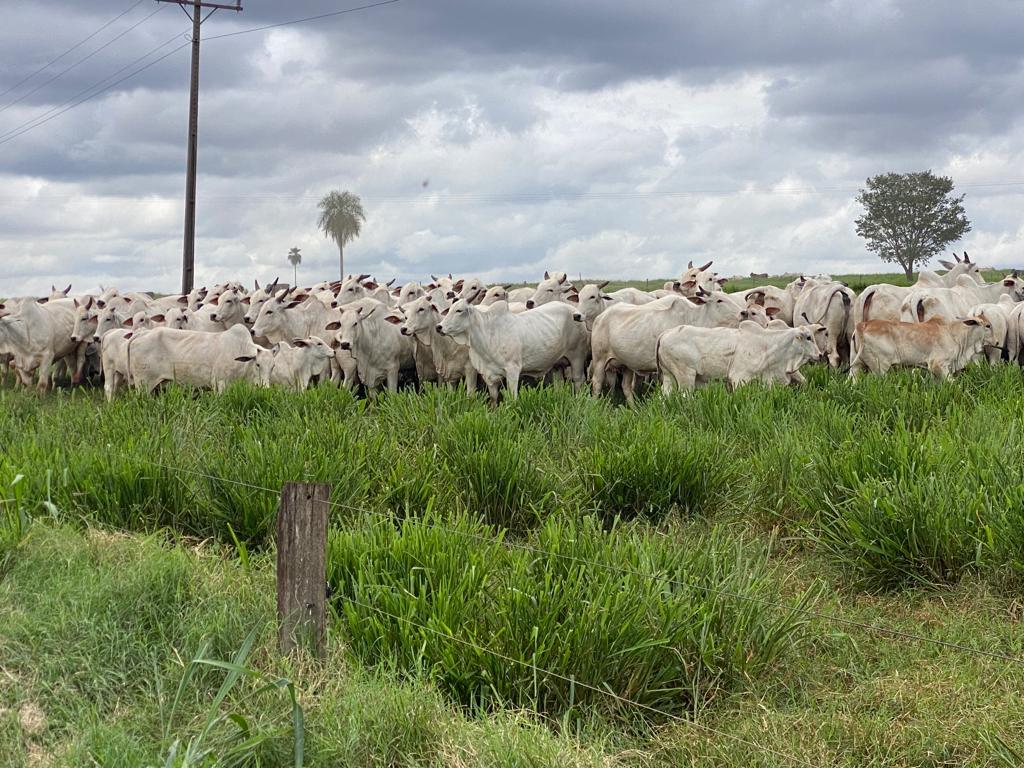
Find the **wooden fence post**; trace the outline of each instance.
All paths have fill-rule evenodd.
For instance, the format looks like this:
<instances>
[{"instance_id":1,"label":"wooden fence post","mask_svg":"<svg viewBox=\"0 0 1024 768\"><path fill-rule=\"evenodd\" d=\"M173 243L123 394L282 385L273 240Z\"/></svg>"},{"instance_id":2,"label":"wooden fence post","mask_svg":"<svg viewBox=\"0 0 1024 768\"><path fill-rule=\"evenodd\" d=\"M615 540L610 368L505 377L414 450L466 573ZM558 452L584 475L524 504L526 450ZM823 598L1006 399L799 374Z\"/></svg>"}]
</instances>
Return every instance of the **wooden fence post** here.
<instances>
[{"instance_id":1,"label":"wooden fence post","mask_svg":"<svg viewBox=\"0 0 1024 768\"><path fill-rule=\"evenodd\" d=\"M282 653L288 654L298 645L304 646L318 658L324 658L324 642L326 589L326 535L331 486L327 484L291 483L285 484L282 490L277 521L277 603L279 626L279 645Z\"/></svg>"}]
</instances>

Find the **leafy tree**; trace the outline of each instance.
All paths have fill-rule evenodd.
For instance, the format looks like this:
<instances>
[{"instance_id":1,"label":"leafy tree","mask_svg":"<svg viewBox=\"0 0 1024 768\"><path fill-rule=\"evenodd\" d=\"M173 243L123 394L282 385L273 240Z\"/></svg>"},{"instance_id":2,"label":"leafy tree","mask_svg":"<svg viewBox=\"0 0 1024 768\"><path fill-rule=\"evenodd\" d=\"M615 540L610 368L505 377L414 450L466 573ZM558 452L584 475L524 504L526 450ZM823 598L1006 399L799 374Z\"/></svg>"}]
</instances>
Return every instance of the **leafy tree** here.
<instances>
[{"instance_id":1,"label":"leafy tree","mask_svg":"<svg viewBox=\"0 0 1024 768\"><path fill-rule=\"evenodd\" d=\"M963 205L964 195L954 196L952 178L934 175L930 170L916 173L885 173L867 179L867 189L861 189L856 200L865 207L865 213L855 221L857 234L866 239L868 249L877 253L883 261L899 263L909 279L916 266L922 266L949 244L958 240L971 229Z\"/></svg>"},{"instance_id":2,"label":"leafy tree","mask_svg":"<svg viewBox=\"0 0 1024 768\"><path fill-rule=\"evenodd\" d=\"M345 278L344 259L344 246L360 234L362 222L366 219L359 197L347 191L341 192L334 190L323 197L318 206L321 210L318 225L325 235L333 239L339 247L340 271L341 280Z\"/></svg>"},{"instance_id":3,"label":"leafy tree","mask_svg":"<svg viewBox=\"0 0 1024 768\"><path fill-rule=\"evenodd\" d=\"M290 249L287 257L293 268L293 286L297 286L297 267L301 262L302 259L299 247L294 247Z\"/></svg>"}]
</instances>

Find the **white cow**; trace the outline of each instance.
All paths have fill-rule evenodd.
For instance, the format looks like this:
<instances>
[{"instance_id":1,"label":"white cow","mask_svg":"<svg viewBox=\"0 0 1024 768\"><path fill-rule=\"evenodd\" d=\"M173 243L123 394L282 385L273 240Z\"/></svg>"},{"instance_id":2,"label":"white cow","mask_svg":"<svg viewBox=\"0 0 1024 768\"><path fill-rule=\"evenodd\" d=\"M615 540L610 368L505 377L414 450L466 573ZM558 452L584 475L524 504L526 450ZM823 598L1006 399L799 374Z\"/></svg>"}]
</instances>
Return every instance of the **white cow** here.
<instances>
[{"instance_id":1,"label":"white cow","mask_svg":"<svg viewBox=\"0 0 1024 768\"><path fill-rule=\"evenodd\" d=\"M116 328L104 332L100 338L101 356L101 364L104 380L104 391L105 397L108 402L129 382L128 353L128 346L131 339L147 332L146 329L133 330Z\"/></svg>"},{"instance_id":2,"label":"white cow","mask_svg":"<svg viewBox=\"0 0 1024 768\"><path fill-rule=\"evenodd\" d=\"M162 383L171 382L223 391L227 384L236 380L245 380L258 384L267 380L274 353L256 346L245 326L236 325L221 333L160 328L150 330L129 340L127 352L127 368L129 381L139 391L151 393Z\"/></svg>"},{"instance_id":3,"label":"white cow","mask_svg":"<svg viewBox=\"0 0 1024 768\"><path fill-rule=\"evenodd\" d=\"M513 314L504 303L499 302L484 310L460 299L449 307L437 328L438 332L468 346L471 364L487 385L492 401L497 404L502 380L513 398L517 396L520 377L524 375L542 378L565 358L569 361L573 385L578 389L584 381L586 360L588 351L587 334L582 315L564 302L553 302L523 313Z\"/></svg>"},{"instance_id":4,"label":"white cow","mask_svg":"<svg viewBox=\"0 0 1024 768\"><path fill-rule=\"evenodd\" d=\"M864 370L883 375L893 366L923 367L939 378L947 378L964 367L983 351L986 335L991 333L991 324L984 320L971 317L950 322L935 318L922 323L876 320L858 323L855 334L855 354L851 362L850 375L855 380Z\"/></svg>"},{"instance_id":5,"label":"white cow","mask_svg":"<svg viewBox=\"0 0 1024 768\"><path fill-rule=\"evenodd\" d=\"M665 284L665 290L678 293L689 298L704 293L710 293L721 290L721 284L725 282L725 278L719 279L716 273L709 270L714 261L708 262L702 266L696 268L690 260L687 268L677 281Z\"/></svg>"},{"instance_id":6,"label":"white cow","mask_svg":"<svg viewBox=\"0 0 1024 768\"><path fill-rule=\"evenodd\" d=\"M247 307L243 302L243 295L234 288L228 288L205 303L201 308L188 314L187 325L190 330L198 331L215 332L226 330L235 325L243 325Z\"/></svg>"},{"instance_id":7,"label":"white cow","mask_svg":"<svg viewBox=\"0 0 1024 768\"><path fill-rule=\"evenodd\" d=\"M565 273L561 272L552 277L547 277L539 283L533 293L525 302L528 310L554 301L565 301L573 288Z\"/></svg>"},{"instance_id":8,"label":"white cow","mask_svg":"<svg viewBox=\"0 0 1024 768\"><path fill-rule=\"evenodd\" d=\"M1015 274L1005 276L1001 282L991 284L979 285L966 275L960 275L953 287L941 287L931 286L914 288L908 293L900 307L900 319L906 322L924 322L934 317L950 321L967 315L971 306L983 303L994 303L1000 300L1000 296L1007 295L1015 303L1024 298L1024 281Z\"/></svg>"},{"instance_id":9,"label":"white cow","mask_svg":"<svg viewBox=\"0 0 1024 768\"><path fill-rule=\"evenodd\" d=\"M939 261L948 271L941 276L929 271L922 271L913 287L900 287L885 283L868 286L858 297L854 305L854 326L865 320L881 319L899 320L901 315L901 306L912 290L931 286L938 287L951 287L957 284L958 278L965 275L978 284L984 284L984 280L977 265L970 260L966 251L962 260L954 254L955 262Z\"/></svg>"},{"instance_id":10,"label":"white cow","mask_svg":"<svg viewBox=\"0 0 1024 768\"><path fill-rule=\"evenodd\" d=\"M792 292L795 296L793 315L796 322L811 325L816 324L824 326L828 331L828 345L827 352L829 364L836 369L842 361L840 347L848 348L849 339L853 332L852 315L852 306L856 299L855 293L844 284L828 279L813 278L809 279L802 278Z\"/></svg>"},{"instance_id":11,"label":"white cow","mask_svg":"<svg viewBox=\"0 0 1024 768\"><path fill-rule=\"evenodd\" d=\"M458 344L452 337L439 334L437 328L442 319L440 310L425 296L405 306L405 320L401 327L402 334L413 338L417 347L416 354L418 375L422 364L421 355L429 355L431 367L438 382L451 386L461 381L466 381L467 391L472 392L476 390L477 372L470 361L469 346Z\"/></svg>"},{"instance_id":12,"label":"white cow","mask_svg":"<svg viewBox=\"0 0 1024 768\"><path fill-rule=\"evenodd\" d=\"M603 288L607 286L609 281L596 284L587 284L577 293L568 295L567 301L578 306L588 330L592 330L593 324L597 317L617 300L610 295L603 292Z\"/></svg>"},{"instance_id":13,"label":"white cow","mask_svg":"<svg viewBox=\"0 0 1024 768\"><path fill-rule=\"evenodd\" d=\"M334 338L341 350L350 352L355 361L359 378L370 396L375 396L377 388L385 383L390 392L397 392L401 369L413 369L415 365L413 340L401 334L400 325L405 321L401 314L375 299L364 299L347 306L339 319L327 324L326 329L336 332Z\"/></svg>"},{"instance_id":14,"label":"white cow","mask_svg":"<svg viewBox=\"0 0 1024 768\"><path fill-rule=\"evenodd\" d=\"M30 385L32 372L38 370L37 388L44 393L51 385L51 368L55 362L63 360L72 364L78 345L71 340L75 317L75 308L71 299L63 299L44 303L33 300L22 301L13 312L6 308L0 309L0 348L12 355L12 363L24 385Z\"/></svg>"},{"instance_id":15,"label":"white cow","mask_svg":"<svg viewBox=\"0 0 1024 768\"><path fill-rule=\"evenodd\" d=\"M257 318L262 307L273 296L279 280L279 278L275 278L273 282L262 287L255 281L255 290L248 295L242 298L242 302L245 306L245 312L243 318L244 323L251 327Z\"/></svg>"},{"instance_id":16,"label":"white cow","mask_svg":"<svg viewBox=\"0 0 1024 768\"><path fill-rule=\"evenodd\" d=\"M631 287L626 287L609 293L608 295L618 302L635 305L642 305L650 303L657 299L650 293Z\"/></svg>"},{"instance_id":17,"label":"white cow","mask_svg":"<svg viewBox=\"0 0 1024 768\"><path fill-rule=\"evenodd\" d=\"M656 350L658 337L665 331L681 325L736 327L740 321L740 311L733 300L719 292L706 297L695 297L691 300L681 296L669 296L644 305L614 304L594 320L591 343L593 356L591 379L594 395L600 395L609 370L623 370L623 391L628 401L633 402L635 376L652 373L657 370Z\"/></svg>"},{"instance_id":18,"label":"white cow","mask_svg":"<svg viewBox=\"0 0 1024 768\"><path fill-rule=\"evenodd\" d=\"M753 321L745 320L736 328L705 328L682 326L668 330L659 337L656 352L663 390L667 394L677 387L687 391L713 380L726 380L732 388L756 379L770 385L776 383L803 383L799 370L803 364L820 358L822 353L816 336L823 339L828 332L823 326L813 325L796 328L768 329Z\"/></svg>"},{"instance_id":19,"label":"white cow","mask_svg":"<svg viewBox=\"0 0 1024 768\"><path fill-rule=\"evenodd\" d=\"M283 342L298 338L323 337L333 335L324 333L330 323L339 318L341 313L339 309L330 309L313 297L297 298L289 295L291 288L278 293L274 298L264 303L252 327L252 337L257 338L265 338L271 344Z\"/></svg>"},{"instance_id":20,"label":"white cow","mask_svg":"<svg viewBox=\"0 0 1024 768\"><path fill-rule=\"evenodd\" d=\"M290 345L284 341L274 346L273 358L268 377L262 383L266 385L277 385L298 391L305 391L314 377L318 377L322 382L331 374L331 360L335 357L332 348L319 337L314 336L308 339L294 339Z\"/></svg>"},{"instance_id":21,"label":"white cow","mask_svg":"<svg viewBox=\"0 0 1024 768\"><path fill-rule=\"evenodd\" d=\"M1024 307L1024 303L1014 302L1010 295L1003 294L997 302L977 304L969 308L966 316L978 318L988 322L991 328L984 341L984 356L991 365L998 365L1002 360L1003 351L1008 349L1011 316L1017 307Z\"/></svg>"}]
</instances>

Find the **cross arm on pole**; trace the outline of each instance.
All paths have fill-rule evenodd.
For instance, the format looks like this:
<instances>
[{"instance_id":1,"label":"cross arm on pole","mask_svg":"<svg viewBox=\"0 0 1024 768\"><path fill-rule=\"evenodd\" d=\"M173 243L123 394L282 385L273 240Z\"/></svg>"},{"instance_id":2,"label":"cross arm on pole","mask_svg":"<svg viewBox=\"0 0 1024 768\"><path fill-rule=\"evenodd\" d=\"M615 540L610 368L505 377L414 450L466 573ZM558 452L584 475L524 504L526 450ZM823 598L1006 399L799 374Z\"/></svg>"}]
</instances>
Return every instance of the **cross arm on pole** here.
<instances>
[{"instance_id":1,"label":"cross arm on pole","mask_svg":"<svg viewBox=\"0 0 1024 768\"><path fill-rule=\"evenodd\" d=\"M156 2L171 3L177 4L183 6L189 6L202 8L221 9L227 10L242 11L243 9L240 3L234 4L207 2L200 0L200 2L193 2L193 0L155 0Z\"/></svg>"}]
</instances>

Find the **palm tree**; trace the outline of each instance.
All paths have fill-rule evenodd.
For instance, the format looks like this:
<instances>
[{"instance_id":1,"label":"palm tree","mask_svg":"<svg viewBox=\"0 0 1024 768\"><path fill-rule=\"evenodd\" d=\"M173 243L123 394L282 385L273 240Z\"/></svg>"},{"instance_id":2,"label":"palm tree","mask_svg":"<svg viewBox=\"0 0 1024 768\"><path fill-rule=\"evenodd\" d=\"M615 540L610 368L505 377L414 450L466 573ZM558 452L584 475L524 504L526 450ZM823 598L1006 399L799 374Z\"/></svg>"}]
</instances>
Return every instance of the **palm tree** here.
<instances>
[{"instance_id":1,"label":"palm tree","mask_svg":"<svg viewBox=\"0 0 1024 768\"><path fill-rule=\"evenodd\" d=\"M362 222L366 219L359 196L347 192L330 191L320 202L318 206L321 210L318 226L326 236L331 238L338 244L340 263L340 276L343 281L345 277L344 260L344 246L360 234Z\"/></svg>"},{"instance_id":2,"label":"palm tree","mask_svg":"<svg viewBox=\"0 0 1024 768\"><path fill-rule=\"evenodd\" d=\"M293 265L293 286L297 286L297 267L301 262L302 259L299 247L292 247L288 254L288 261Z\"/></svg>"}]
</instances>

